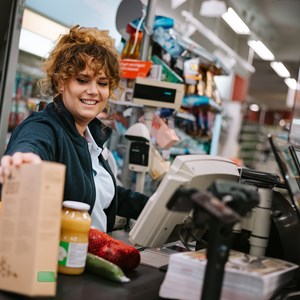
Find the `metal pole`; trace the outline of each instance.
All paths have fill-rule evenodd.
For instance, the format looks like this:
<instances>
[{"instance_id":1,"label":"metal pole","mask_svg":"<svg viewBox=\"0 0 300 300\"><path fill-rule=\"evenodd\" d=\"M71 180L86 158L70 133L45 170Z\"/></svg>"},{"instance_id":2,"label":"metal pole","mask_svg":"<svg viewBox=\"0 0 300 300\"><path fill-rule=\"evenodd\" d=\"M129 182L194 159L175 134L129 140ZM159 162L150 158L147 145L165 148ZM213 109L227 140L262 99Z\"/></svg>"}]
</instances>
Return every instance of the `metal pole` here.
<instances>
[{"instance_id":1,"label":"metal pole","mask_svg":"<svg viewBox=\"0 0 300 300\"><path fill-rule=\"evenodd\" d=\"M149 53L150 37L152 35L155 18L155 10L157 3L158 0L148 0L147 10L146 15L144 27L144 32L142 40L141 49L140 59L143 60L148 60Z\"/></svg>"}]
</instances>

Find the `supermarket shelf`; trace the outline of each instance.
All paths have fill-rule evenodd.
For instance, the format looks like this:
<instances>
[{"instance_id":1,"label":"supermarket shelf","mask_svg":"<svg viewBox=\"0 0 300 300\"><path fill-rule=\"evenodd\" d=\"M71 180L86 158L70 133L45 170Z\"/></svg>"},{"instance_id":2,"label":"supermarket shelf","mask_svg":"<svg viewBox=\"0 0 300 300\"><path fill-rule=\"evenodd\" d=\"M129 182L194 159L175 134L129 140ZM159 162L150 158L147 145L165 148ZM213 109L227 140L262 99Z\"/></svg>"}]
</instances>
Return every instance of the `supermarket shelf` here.
<instances>
[{"instance_id":1,"label":"supermarket shelf","mask_svg":"<svg viewBox=\"0 0 300 300\"><path fill-rule=\"evenodd\" d=\"M213 110L217 113L218 113L222 112L223 108L213 100L210 98L205 96L191 95L186 95L188 96L184 96L182 103L182 107L186 107L189 108L194 107L207 106Z\"/></svg>"}]
</instances>

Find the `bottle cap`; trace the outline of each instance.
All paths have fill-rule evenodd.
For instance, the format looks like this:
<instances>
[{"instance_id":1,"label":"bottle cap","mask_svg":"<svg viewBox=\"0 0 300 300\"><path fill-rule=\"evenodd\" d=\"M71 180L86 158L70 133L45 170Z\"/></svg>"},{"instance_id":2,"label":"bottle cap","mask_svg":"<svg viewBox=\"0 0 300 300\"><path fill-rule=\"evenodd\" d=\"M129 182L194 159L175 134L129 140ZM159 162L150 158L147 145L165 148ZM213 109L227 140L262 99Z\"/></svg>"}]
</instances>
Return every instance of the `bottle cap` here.
<instances>
[{"instance_id":1,"label":"bottle cap","mask_svg":"<svg viewBox=\"0 0 300 300\"><path fill-rule=\"evenodd\" d=\"M86 203L74 201L65 200L67 201L63 201L63 206L69 208L79 210L88 211L90 209L90 205Z\"/></svg>"}]
</instances>

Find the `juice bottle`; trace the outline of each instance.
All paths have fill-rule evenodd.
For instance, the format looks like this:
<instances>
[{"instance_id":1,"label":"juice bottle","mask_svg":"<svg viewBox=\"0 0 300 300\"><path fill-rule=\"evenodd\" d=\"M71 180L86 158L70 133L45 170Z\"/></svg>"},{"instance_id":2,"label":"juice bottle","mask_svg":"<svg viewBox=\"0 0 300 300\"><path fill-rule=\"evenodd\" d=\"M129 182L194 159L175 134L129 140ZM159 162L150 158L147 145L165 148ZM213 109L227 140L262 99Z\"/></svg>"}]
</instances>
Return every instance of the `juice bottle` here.
<instances>
[{"instance_id":1,"label":"juice bottle","mask_svg":"<svg viewBox=\"0 0 300 300\"><path fill-rule=\"evenodd\" d=\"M131 34L130 38L125 45L121 55L122 59L137 59L137 61L140 57L140 49L142 41L143 33L144 32L139 31Z\"/></svg>"},{"instance_id":2,"label":"juice bottle","mask_svg":"<svg viewBox=\"0 0 300 300\"><path fill-rule=\"evenodd\" d=\"M89 204L73 201L64 201L63 203L61 227L61 233L59 249L58 268L58 272L66 274L76 275L80 274L84 271L88 247L88 236L91 224L91 219L88 211L90 208Z\"/></svg>"}]
</instances>

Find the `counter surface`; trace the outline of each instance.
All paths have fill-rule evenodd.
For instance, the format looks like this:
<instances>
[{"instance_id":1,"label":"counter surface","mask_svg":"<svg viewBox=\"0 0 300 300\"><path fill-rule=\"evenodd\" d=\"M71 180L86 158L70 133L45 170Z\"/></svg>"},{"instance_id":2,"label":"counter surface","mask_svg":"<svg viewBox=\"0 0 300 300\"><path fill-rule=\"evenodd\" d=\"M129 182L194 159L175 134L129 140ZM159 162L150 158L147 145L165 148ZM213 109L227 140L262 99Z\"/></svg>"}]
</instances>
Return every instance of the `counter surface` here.
<instances>
[{"instance_id":1,"label":"counter surface","mask_svg":"<svg viewBox=\"0 0 300 300\"><path fill-rule=\"evenodd\" d=\"M134 271L127 272L126 275L132 280L127 283L118 283L110 281L106 279L86 272L75 276L58 274L57 294L56 297L35 297L32 299L41 299L45 300L49 299L66 300L70 299L75 300L132 300L150 300L163 299L158 296L160 286L164 278L165 273L155 268L148 267L140 264ZM0 300L17 300L28 299L28 297L24 297L17 294L0 291Z\"/></svg>"},{"instance_id":2,"label":"counter surface","mask_svg":"<svg viewBox=\"0 0 300 300\"><path fill-rule=\"evenodd\" d=\"M132 280L127 283L117 283L93 274L86 272L80 275L68 275L58 274L57 285L57 290L56 297L35 297L30 299L55 300L108 300L150 300L163 299L159 297L159 289L166 273L155 268L140 264L134 271L126 272L126 276ZM18 300L29 299L29 298L17 294L0 291L0 300ZM128 232L121 230L110 233L111 236L126 243L130 244L128 240Z\"/></svg>"}]
</instances>

